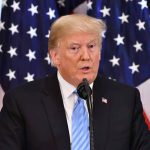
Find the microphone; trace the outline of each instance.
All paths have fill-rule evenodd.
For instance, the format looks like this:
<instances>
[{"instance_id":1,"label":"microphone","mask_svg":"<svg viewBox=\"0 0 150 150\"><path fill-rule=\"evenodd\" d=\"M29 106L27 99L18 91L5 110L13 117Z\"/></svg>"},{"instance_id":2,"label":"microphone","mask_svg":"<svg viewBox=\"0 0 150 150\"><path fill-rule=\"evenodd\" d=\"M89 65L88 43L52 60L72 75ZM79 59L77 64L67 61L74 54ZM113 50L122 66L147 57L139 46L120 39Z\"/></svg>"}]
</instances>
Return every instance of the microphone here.
<instances>
[{"instance_id":1,"label":"microphone","mask_svg":"<svg viewBox=\"0 0 150 150\"><path fill-rule=\"evenodd\" d=\"M77 90L78 95L83 99L87 100L90 95L91 97L92 91L86 78L84 78L82 82L78 85Z\"/></svg>"},{"instance_id":2,"label":"microphone","mask_svg":"<svg viewBox=\"0 0 150 150\"><path fill-rule=\"evenodd\" d=\"M93 131L94 133L93 128L93 108L92 95L92 91L86 78L84 78L80 84L79 84L77 88L77 92L79 96L80 97L85 100L86 100L86 102L89 114L89 121L90 137L90 150L94 150L94 136Z\"/></svg>"}]
</instances>

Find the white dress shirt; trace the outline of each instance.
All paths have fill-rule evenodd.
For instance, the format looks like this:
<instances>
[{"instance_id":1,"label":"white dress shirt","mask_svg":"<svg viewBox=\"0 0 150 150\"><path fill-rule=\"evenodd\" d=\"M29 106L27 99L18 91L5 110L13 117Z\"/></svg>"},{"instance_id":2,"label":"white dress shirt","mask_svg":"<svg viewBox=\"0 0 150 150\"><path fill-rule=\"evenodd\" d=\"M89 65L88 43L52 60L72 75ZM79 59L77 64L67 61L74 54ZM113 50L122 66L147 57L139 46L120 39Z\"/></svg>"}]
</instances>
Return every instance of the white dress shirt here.
<instances>
[{"instance_id":1,"label":"white dress shirt","mask_svg":"<svg viewBox=\"0 0 150 150\"><path fill-rule=\"evenodd\" d=\"M74 93L73 93L76 89L76 87L75 87L69 83L65 80L63 78L59 72L57 74L59 83L62 96L64 106L66 115L67 122L69 131L70 138L70 142L72 142L72 114L74 106L75 102L76 104L77 99L77 95ZM86 109L88 113L86 102L85 100L84 104L86 108ZM89 85L91 86L89 87L93 87L93 83Z\"/></svg>"}]
</instances>

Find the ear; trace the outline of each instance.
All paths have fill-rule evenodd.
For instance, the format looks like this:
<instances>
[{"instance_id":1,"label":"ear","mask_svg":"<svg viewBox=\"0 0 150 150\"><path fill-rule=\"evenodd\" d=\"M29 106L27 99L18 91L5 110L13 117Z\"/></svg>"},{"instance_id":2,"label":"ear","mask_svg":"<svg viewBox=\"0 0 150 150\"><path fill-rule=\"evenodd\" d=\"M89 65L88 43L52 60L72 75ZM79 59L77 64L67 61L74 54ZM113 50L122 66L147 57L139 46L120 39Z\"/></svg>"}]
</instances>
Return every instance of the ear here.
<instances>
[{"instance_id":1,"label":"ear","mask_svg":"<svg viewBox=\"0 0 150 150\"><path fill-rule=\"evenodd\" d=\"M59 55L58 50L54 49L56 50L49 50L49 54L51 59L53 63L56 67L58 66L60 61L59 60Z\"/></svg>"}]
</instances>

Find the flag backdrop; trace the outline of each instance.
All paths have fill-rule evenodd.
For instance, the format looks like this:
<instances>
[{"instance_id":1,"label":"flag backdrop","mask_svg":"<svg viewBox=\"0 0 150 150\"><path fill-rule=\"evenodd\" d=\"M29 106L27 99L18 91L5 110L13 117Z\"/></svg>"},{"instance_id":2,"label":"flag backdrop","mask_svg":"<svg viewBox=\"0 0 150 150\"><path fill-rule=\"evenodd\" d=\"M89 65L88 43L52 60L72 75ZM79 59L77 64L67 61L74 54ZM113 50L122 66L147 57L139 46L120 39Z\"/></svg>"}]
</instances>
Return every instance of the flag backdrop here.
<instances>
[{"instance_id":1,"label":"flag backdrop","mask_svg":"<svg viewBox=\"0 0 150 150\"><path fill-rule=\"evenodd\" d=\"M55 70L50 66L50 60L47 51L47 46L48 36L50 32L49 28L55 19L62 15L71 13L83 0L48 0L42 1L30 0L26 1L12 0L13 1L3 0L3 7L2 18L0 22L0 83L5 91L16 86L42 77ZM116 0L112 1L108 0L87 0L86 7L88 10L88 15L102 19L106 22L107 30L103 35L104 39L100 69L100 73L114 80L136 87L145 81L150 78L150 18L147 0Z\"/></svg>"},{"instance_id":2,"label":"flag backdrop","mask_svg":"<svg viewBox=\"0 0 150 150\"><path fill-rule=\"evenodd\" d=\"M23 0L22 1L16 0L8 1L4 0L3 3L2 18L0 24L0 82L4 91L5 91L18 85L31 81L35 79L40 78L46 75L54 70L50 65L50 60L48 54L48 37L50 32L49 29L52 23L61 15L67 14L72 12L73 8L79 4L84 0L77 0L74 2L70 0L57 0L59 1L53 0L43 0L45 1L27 0L29 1Z\"/></svg>"},{"instance_id":3,"label":"flag backdrop","mask_svg":"<svg viewBox=\"0 0 150 150\"><path fill-rule=\"evenodd\" d=\"M104 33L104 40L102 52L102 57L100 69L101 74L103 74L108 77L114 80L137 87L138 86L150 79L150 15L148 7L148 4L146 0L121 0L123 1L117 0L112 1L110 0L96 0L94 1L88 1L88 14L97 18L101 18L106 22L107 26L107 32ZM150 120L150 97L146 97L147 101L144 108L146 112L149 112L148 116Z\"/></svg>"}]
</instances>

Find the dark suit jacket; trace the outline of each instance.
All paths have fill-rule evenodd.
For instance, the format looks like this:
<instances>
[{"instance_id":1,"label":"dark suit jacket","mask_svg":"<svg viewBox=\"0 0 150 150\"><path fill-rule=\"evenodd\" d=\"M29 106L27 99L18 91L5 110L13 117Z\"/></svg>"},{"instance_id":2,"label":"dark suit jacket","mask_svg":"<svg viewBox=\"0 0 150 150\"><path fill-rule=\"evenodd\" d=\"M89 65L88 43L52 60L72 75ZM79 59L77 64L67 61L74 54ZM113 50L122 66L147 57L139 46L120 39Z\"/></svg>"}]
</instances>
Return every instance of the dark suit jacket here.
<instances>
[{"instance_id":1,"label":"dark suit jacket","mask_svg":"<svg viewBox=\"0 0 150 150\"><path fill-rule=\"evenodd\" d=\"M4 98L4 103L1 114L0 123L0 150L70 150L70 142L68 128L62 98L60 91L59 84L56 75L45 78L37 81L31 82L15 89L7 93ZM98 77L94 82L93 91L93 102L94 108L93 112L94 122L94 134L95 150L150 150L150 134L144 121L142 113L142 107L138 90L118 83L113 81ZM107 99L107 102L103 100L103 98Z\"/></svg>"}]
</instances>

